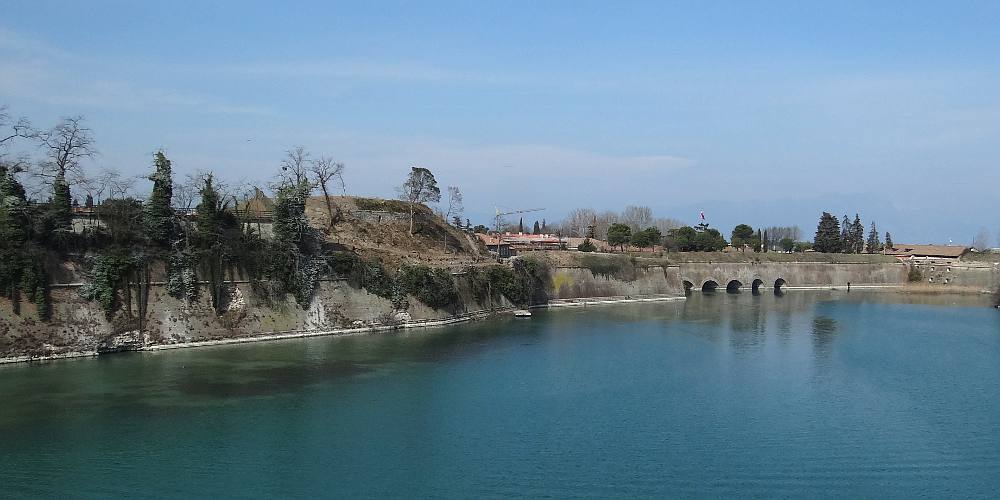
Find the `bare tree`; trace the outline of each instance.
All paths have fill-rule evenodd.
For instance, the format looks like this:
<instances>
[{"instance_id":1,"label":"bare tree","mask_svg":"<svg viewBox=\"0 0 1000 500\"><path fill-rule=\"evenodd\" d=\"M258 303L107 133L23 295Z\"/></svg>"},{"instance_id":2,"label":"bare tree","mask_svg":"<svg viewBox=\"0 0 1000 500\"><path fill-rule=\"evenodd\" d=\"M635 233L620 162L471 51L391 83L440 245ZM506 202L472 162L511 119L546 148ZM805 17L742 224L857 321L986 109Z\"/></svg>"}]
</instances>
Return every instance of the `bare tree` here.
<instances>
[{"instance_id":1,"label":"bare tree","mask_svg":"<svg viewBox=\"0 0 1000 500\"><path fill-rule=\"evenodd\" d=\"M196 192L189 183L179 183L175 181L172 190L172 197L175 207L188 211L192 208L196 196Z\"/></svg>"},{"instance_id":2,"label":"bare tree","mask_svg":"<svg viewBox=\"0 0 1000 500\"><path fill-rule=\"evenodd\" d=\"M12 121L10 116L7 111L8 107L4 105L0 107L0 147L6 147L16 139L21 138L27 139L37 137L37 132L31 127L30 123L26 118L22 117L15 121Z\"/></svg>"},{"instance_id":3,"label":"bare tree","mask_svg":"<svg viewBox=\"0 0 1000 500\"><path fill-rule=\"evenodd\" d=\"M310 166L312 163L310 159L311 154L302 146L298 146L286 151L286 155L281 163L281 170L279 174L282 183L301 186L308 182ZM312 186L310 184L310 192Z\"/></svg>"},{"instance_id":4,"label":"bare tree","mask_svg":"<svg viewBox=\"0 0 1000 500\"><path fill-rule=\"evenodd\" d=\"M338 179L343 187L342 173L345 168L344 163L334 162L332 158L326 157L321 157L311 163L310 169L315 184L319 187L323 194L330 220L329 225L330 230L339 220L341 215L339 205L335 213L329 190L329 184L333 179Z\"/></svg>"},{"instance_id":5,"label":"bare tree","mask_svg":"<svg viewBox=\"0 0 1000 500\"><path fill-rule=\"evenodd\" d=\"M633 233L643 230L651 226L653 222L653 217L652 210L647 206L627 206L621 215L620 219L622 223L629 225Z\"/></svg>"},{"instance_id":6,"label":"bare tree","mask_svg":"<svg viewBox=\"0 0 1000 500\"><path fill-rule=\"evenodd\" d=\"M570 211L566 218L562 221L560 230L567 236L574 237L582 237L586 236L587 228L593 223L597 216L596 212L588 208L579 208Z\"/></svg>"},{"instance_id":7,"label":"bare tree","mask_svg":"<svg viewBox=\"0 0 1000 500\"><path fill-rule=\"evenodd\" d=\"M661 233L665 235L668 231L682 227L684 224L680 221L676 219L663 217L657 217L652 221L652 226L657 228Z\"/></svg>"},{"instance_id":8,"label":"bare tree","mask_svg":"<svg viewBox=\"0 0 1000 500\"><path fill-rule=\"evenodd\" d=\"M412 166L411 171L403 185L398 188L400 199L407 202L409 206L409 234L414 235L414 217L417 203L440 202L440 190L437 186L437 182L430 170L422 167Z\"/></svg>"},{"instance_id":9,"label":"bare tree","mask_svg":"<svg viewBox=\"0 0 1000 500\"><path fill-rule=\"evenodd\" d=\"M990 235L989 230L985 227L981 227L974 238L972 243L972 247L981 252L987 250L989 247L990 239Z\"/></svg>"},{"instance_id":10,"label":"bare tree","mask_svg":"<svg viewBox=\"0 0 1000 500\"><path fill-rule=\"evenodd\" d=\"M110 180L108 187L110 198L124 199L132 196L137 178L133 176L123 176L116 170L111 170L115 174Z\"/></svg>"},{"instance_id":11,"label":"bare tree","mask_svg":"<svg viewBox=\"0 0 1000 500\"><path fill-rule=\"evenodd\" d=\"M460 219L464 209L463 198L462 194L457 186L447 186L448 196L448 207L443 218L447 224L453 218L459 218L459 222L455 225L460 227L461 225Z\"/></svg>"},{"instance_id":12,"label":"bare tree","mask_svg":"<svg viewBox=\"0 0 1000 500\"><path fill-rule=\"evenodd\" d=\"M111 168L104 168L96 175L85 179L82 184L84 191L95 199L96 204L100 204L104 198L105 193L109 193L112 189L112 185L119 183L121 177L121 173L115 169Z\"/></svg>"},{"instance_id":13,"label":"bare tree","mask_svg":"<svg viewBox=\"0 0 1000 500\"><path fill-rule=\"evenodd\" d=\"M598 215L593 223L595 238L601 240L606 240L608 231L611 225L620 222L620 216L616 212L610 211L606 211Z\"/></svg>"},{"instance_id":14,"label":"bare tree","mask_svg":"<svg viewBox=\"0 0 1000 500\"><path fill-rule=\"evenodd\" d=\"M97 154L90 129L83 126L83 116L66 117L57 125L48 131L39 133L38 136L47 159L41 163L37 174L49 183L60 178L71 184L79 184L85 181L80 161L85 158L91 158Z\"/></svg>"}]
</instances>

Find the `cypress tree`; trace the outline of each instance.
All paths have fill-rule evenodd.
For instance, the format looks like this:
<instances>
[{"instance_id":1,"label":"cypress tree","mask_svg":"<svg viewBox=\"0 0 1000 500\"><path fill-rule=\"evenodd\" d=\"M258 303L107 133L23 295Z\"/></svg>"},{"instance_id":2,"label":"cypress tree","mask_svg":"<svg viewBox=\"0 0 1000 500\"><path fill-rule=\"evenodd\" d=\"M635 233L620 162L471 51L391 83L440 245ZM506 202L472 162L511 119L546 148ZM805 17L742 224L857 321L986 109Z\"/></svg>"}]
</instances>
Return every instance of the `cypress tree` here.
<instances>
[{"instance_id":1,"label":"cypress tree","mask_svg":"<svg viewBox=\"0 0 1000 500\"><path fill-rule=\"evenodd\" d=\"M538 221L534 222L533 230L532 234L537 235L541 234L541 229L540 225Z\"/></svg>"},{"instance_id":2,"label":"cypress tree","mask_svg":"<svg viewBox=\"0 0 1000 500\"><path fill-rule=\"evenodd\" d=\"M841 251L842 236L840 226L836 217L827 212L823 212L814 238L814 249L818 252L833 253Z\"/></svg>"},{"instance_id":3,"label":"cypress tree","mask_svg":"<svg viewBox=\"0 0 1000 500\"><path fill-rule=\"evenodd\" d=\"M148 236L155 242L162 245L168 245L174 237L174 215L171 207L172 193L172 177L171 164L162 151L158 151L155 155L155 171L149 178L153 183L152 193L144 209L144 220Z\"/></svg>"},{"instance_id":4,"label":"cypress tree","mask_svg":"<svg viewBox=\"0 0 1000 500\"><path fill-rule=\"evenodd\" d=\"M52 224L52 229L61 229L70 230L72 223L72 212L70 188L65 178L62 174L58 174L53 184L53 195L50 201L49 212L49 218Z\"/></svg>"},{"instance_id":5,"label":"cypress tree","mask_svg":"<svg viewBox=\"0 0 1000 500\"><path fill-rule=\"evenodd\" d=\"M886 232L885 235L885 248L888 250L892 250L895 248L892 240L890 232Z\"/></svg>"},{"instance_id":6,"label":"cypress tree","mask_svg":"<svg viewBox=\"0 0 1000 500\"><path fill-rule=\"evenodd\" d=\"M522 234L524 233L523 218L523 217L519 219L518 232Z\"/></svg>"}]
</instances>

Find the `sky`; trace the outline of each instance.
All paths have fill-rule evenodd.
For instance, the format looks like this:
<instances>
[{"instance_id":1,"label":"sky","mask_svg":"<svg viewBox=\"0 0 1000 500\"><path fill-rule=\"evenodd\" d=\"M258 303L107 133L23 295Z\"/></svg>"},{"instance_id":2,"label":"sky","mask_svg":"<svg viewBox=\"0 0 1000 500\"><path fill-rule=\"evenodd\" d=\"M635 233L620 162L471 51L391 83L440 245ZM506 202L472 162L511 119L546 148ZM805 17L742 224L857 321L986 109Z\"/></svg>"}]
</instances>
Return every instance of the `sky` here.
<instances>
[{"instance_id":1,"label":"sky","mask_svg":"<svg viewBox=\"0 0 1000 500\"><path fill-rule=\"evenodd\" d=\"M52 126L61 116L84 115L101 152L87 168L112 167L136 176L152 170L152 153L162 148L172 160L176 176L208 169L227 179L265 183L273 177L285 150L298 145L345 163L348 193L391 198L413 164L430 168L441 186L458 185L464 193L467 218L489 225L494 208L546 208L537 217L557 221L575 207L620 211L627 205L649 205L656 215L696 223L700 211L727 235L734 225L798 225L810 237L822 211L874 221L897 242L968 243L985 226L997 242L1000 228L1000 2L757 2L555 2L445 2L5 1L0 19L0 103L39 126Z\"/></svg>"}]
</instances>

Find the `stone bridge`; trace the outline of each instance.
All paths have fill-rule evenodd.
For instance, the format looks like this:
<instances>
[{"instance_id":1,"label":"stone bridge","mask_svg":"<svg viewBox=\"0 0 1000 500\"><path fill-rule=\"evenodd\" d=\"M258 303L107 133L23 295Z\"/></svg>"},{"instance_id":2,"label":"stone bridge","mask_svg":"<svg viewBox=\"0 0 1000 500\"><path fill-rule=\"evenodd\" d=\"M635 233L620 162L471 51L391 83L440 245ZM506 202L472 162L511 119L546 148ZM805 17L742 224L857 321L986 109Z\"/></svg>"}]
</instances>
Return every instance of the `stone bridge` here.
<instances>
[{"instance_id":1,"label":"stone bridge","mask_svg":"<svg viewBox=\"0 0 1000 500\"><path fill-rule=\"evenodd\" d=\"M899 284L906 282L906 266L896 263L831 263L809 262L765 262L717 263L707 262L703 263L681 263L678 270L685 291L696 290L710 291L721 287L728 291L772 289L779 290L784 287L846 286L849 282L853 285L876 285Z\"/></svg>"}]
</instances>

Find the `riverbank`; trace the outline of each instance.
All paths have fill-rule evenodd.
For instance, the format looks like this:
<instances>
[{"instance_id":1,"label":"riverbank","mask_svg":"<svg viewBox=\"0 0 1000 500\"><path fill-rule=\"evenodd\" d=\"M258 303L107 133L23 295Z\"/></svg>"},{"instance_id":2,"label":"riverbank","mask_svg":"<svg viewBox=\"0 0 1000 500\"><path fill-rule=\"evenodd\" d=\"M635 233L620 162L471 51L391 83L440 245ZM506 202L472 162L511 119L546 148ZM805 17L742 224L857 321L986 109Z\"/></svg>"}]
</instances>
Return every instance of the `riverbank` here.
<instances>
[{"instance_id":1,"label":"riverbank","mask_svg":"<svg viewBox=\"0 0 1000 500\"><path fill-rule=\"evenodd\" d=\"M513 307L504 309L477 311L440 319L410 321L396 325L373 325L360 327L316 330L299 330L267 333L256 335L209 340L147 345L141 348L122 352L158 351L261 342L324 336L346 336L368 334L414 328L425 328L443 326L488 318L493 316L513 312ZM98 351L80 351L38 356L22 356L0 357L0 364L25 363L94 357L101 355Z\"/></svg>"},{"instance_id":2,"label":"riverbank","mask_svg":"<svg viewBox=\"0 0 1000 500\"><path fill-rule=\"evenodd\" d=\"M292 330L237 337L174 343L151 344L130 352L151 351L160 351L286 340L312 337L369 335L405 329L437 327L484 319L513 312L514 308L482 310L442 319L416 320L394 325L372 325L360 327L310 330ZM687 296L663 295L635 297L631 296L597 297L553 300L545 304L534 305L529 309L551 309L637 303L663 302L685 300ZM885 291L909 294L947 295L952 294L968 295L985 293L966 289L935 287L919 285L852 285L850 290ZM0 364L27 363L96 357L101 354L96 351L78 351L38 356L17 356L0 358ZM783 290L824 290L847 291L847 286L785 286Z\"/></svg>"}]
</instances>

